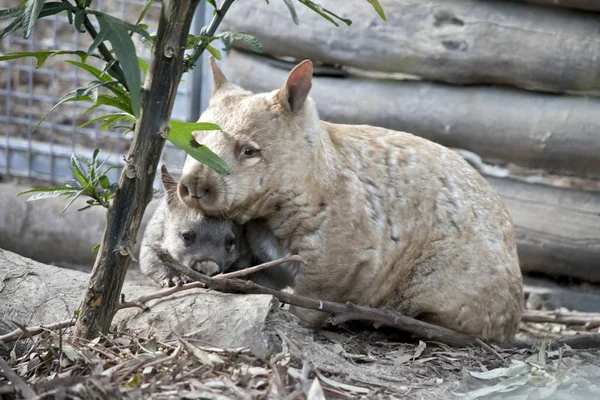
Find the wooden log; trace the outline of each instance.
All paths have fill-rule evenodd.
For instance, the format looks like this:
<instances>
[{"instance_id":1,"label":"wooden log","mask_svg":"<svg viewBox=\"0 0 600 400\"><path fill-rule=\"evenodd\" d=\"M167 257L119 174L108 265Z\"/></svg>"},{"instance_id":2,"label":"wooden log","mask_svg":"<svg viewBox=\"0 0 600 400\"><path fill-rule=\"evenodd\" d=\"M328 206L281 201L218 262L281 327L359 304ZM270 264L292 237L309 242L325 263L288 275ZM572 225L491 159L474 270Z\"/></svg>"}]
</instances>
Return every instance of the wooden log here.
<instances>
[{"instance_id":1,"label":"wooden log","mask_svg":"<svg viewBox=\"0 0 600 400\"><path fill-rule=\"evenodd\" d=\"M259 2L251 7L233 7L223 24L226 30L246 32L256 36L262 43L265 54L294 57L382 72L397 72L419 76L427 80L440 81L456 84L500 84L551 92L567 91L600 94L600 40L592 33L598 31L598 15L578 11L499 0L490 1L386 0L380 1L387 15L387 22L382 21L365 0L329 0L325 7L353 21L350 27L343 24L338 28L301 4L296 5L300 26L291 25L289 11L283 2ZM240 42L233 45L244 47Z\"/></svg>"},{"instance_id":2,"label":"wooden log","mask_svg":"<svg viewBox=\"0 0 600 400\"><path fill-rule=\"evenodd\" d=\"M525 272L541 272L551 275L574 277L590 282L600 283L600 193L585 192L519 182L513 180L485 177L504 200L514 221L521 269Z\"/></svg>"},{"instance_id":3,"label":"wooden log","mask_svg":"<svg viewBox=\"0 0 600 400\"><path fill-rule=\"evenodd\" d=\"M97 253L92 252L92 248L100 242L106 225L106 209L99 207L95 207L84 212L75 211L86 206L86 199L78 198L62 216L58 218L67 203L64 197L31 202L26 201L32 194L17 197L19 193L31 189L31 187L13 185L0 182L0 248L11 251L40 262L83 267L88 264L90 272ZM158 202L153 200L147 208L133 250L134 258L138 259L141 241L144 229Z\"/></svg>"},{"instance_id":4,"label":"wooden log","mask_svg":"<svg viewBox=\"0 0 600 400\"><path fill-rule=\"evenodd\" d=\"M596 152L600 145L600 122L594 116L600 107L600 101L573 97L534 94L515 90L484 88L459 88L423 82L392 82L351 78L346 79L314 77L312 95L324 119L344 123L362 123L409 131L453 147L464 147L483 152L490 156L536 164L579 172L600 171L600 161ZM524 271L536 271L579 278L593 282L600 281L600 193L577 191L490 177L485 177L506 201L515 222L521 263ZM229 79L247 88L260 91L276 89L284 82L287 71L272 67L260 57L232 52L222 67Z\"/></svg>"},{"instance_id":5,"label":"wooden log","mask_svg":"<svg viewBox=\"0 0 600 400\"><path fill-rule=\"evenodd\" d=\"M314 77L311 94L318 106L321 118L333 122L367 124L411 132L447 146L471 150L491 163L512 162L524 167L543 168L551 172L600 177L600 134L600 99L571 96L542 94L513 89L485 87L461 87L418 81L393 81L355 78ZM221 66L231 80L252 91L270 91L283 85L288 71L271 65L268 58L232 51Z\"/></svg>"},{"instance_id":6,"label":"wooden log","mask_svg":"<svg viewBox=\"0 0 600 400\"><path fill-rule=\"evenodd\" d=\"M520 0L526 2L552 6L562 7L582 10L589 11L593 11L600 12L600 1L596 0Z\"/></svg>"}]
</instances>

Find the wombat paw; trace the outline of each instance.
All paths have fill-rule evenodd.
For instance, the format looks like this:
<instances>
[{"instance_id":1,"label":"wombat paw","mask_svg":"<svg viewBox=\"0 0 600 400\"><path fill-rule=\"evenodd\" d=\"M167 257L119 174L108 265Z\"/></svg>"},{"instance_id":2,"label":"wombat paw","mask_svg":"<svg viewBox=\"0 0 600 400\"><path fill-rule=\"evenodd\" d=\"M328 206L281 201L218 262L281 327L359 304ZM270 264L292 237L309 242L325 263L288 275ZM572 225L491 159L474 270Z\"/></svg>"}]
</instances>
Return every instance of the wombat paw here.
<instances>
[{"instance_id":1,"label":"wombat paw","mask_svg":"<svg viewBox=\"0 0 600 400\"><path fill-rule=\"evenodd\" d=\"M166 288L175 286L175 284L172 280L172 278L168 278L161 280L160 283L159 283L161 287Z\"/></svg>"},{"instance_id":2,"label":"wombat paw","mask_svg":"<svg viewBox=\"0 0 600 400\"><path fill-rule=\"evenodd\" d=\"M160 282L160 286L164 288L179 286L193 281L192 279L186 276L175 276L170 278L166 278L161 281Z\"/></svg>"},{"instance_id":3,"label":"wombat paw","mask_svg":"<svg viewBox=\"0 0 600 400\"><path fill-rule=\"evenodd\" d=\"M328 316L328 314L323 312L305 309L300 307L290 306L290 312L297 316L300 319L299 324L304 327L311 329L317 329L321 328Z\"/></svg>"}]
</instances>

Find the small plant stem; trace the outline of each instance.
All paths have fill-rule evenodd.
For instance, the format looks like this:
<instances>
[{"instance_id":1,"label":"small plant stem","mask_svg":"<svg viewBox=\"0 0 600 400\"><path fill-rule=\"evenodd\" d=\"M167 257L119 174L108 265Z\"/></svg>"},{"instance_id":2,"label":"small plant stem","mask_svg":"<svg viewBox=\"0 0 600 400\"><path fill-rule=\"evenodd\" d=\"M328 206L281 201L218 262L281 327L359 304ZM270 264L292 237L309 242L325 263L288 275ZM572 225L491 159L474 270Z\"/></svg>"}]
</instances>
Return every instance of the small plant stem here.
<instances>
[{"instance_id":1,"label":"small plant stem","mask_svg":"<svg viewBox=\"0 0 600 400\"><path fill-rule=\"evenodd\" d=\"M113 77L121 84L125 87L127 91L129 90L125 79L124 73L121 68L118 61L114 58L106 46L101 42L98 46L99 51L102 56L103 60L107 62L110 66L108 69L108 73ZM98 34L95 28L86 14L83 19L83 23L88 33L89 33L93 40L95 40ZM84 9L77 1L77 8ZM62 0L62 2L71 5L68 0Z\"/></svg>"},{"instance_id":2,"label":"small plant stem","mask_svg":"<svg viewBox=\"0 0 600 400\"><path fill-rule=\"evenodd\" d=\"M125 78L124 73L121 68L118 61L114 58L106 46L101 42L98 46L98 50L104 59L110 66L107 72L116 79L124 86L127 91L129 91ZM95 40L97 35L97 32L94 27L87 15L83 19L84 26L92 38Z\"/></svg>"},{"instance_id":3,"label":"small plant stem","mask_svg":"<svg viewBox=\"0 0 600 400\"><path fill-rule=\"evenodd\" d=\"M232 4L236 0L225 0L220 8L216 8L216 12L205 34L209 38L214 36L221 22ZM185 67L186 72L194 67L195 64L202 54L210 42L204 38L194 49L190 58Z\"/></svg>"}]
</instances>

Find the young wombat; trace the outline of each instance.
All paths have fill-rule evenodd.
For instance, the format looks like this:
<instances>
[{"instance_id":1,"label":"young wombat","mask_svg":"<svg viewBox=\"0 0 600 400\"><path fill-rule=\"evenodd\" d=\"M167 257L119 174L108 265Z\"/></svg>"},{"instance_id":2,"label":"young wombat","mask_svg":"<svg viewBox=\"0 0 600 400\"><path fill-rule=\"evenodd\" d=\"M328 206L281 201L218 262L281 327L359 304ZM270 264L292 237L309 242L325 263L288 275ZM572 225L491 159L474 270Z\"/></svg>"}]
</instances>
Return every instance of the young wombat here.
<instances>
[{"instance_id":1,"label":"young wombat","mask_svg":"<svg viewBox=\"0 0 600 400\"><path fill-rule=\"evenodd\" d=\"M240 269L250 266L251 260L243 233L243 227L230 220L211 218L203 216L200 212L188 208L180 201L176 194L177 184L163 165L161 175L166 194L161 200L147 226L142 241L140 253L140 268L143 273L165 288L189 281L188 277L182 276L176 271L163 265L157 254L157 250L166 251L177 261L183 265L209 276L235 268Z\"/></svg>"},{"instance_id":2,"label":"young wombat","mask_svg":"<svg viewBox=\"0 0 600 400\"><path fill-rule=\"evenodd\" d=\"M288 256L289 252L283 252L279 247L276 239L262 220L253 220L242 226L230 220L205 217L199 211L186 207L176 195L177 185L164 165L161 169L161 177L166 194L161 200L147 226L143 238L140 253L140 268L142 272L163 287L168 287L189 282L189 278L166 266L161 262L157 254L158 250L165 251L181 264L206 275L212 275L230 270L237 270ZM292 285L298 269L297 263L286 263L251 274L248 278L259 284L280 290Z\"/></svg>"},{"instance_id":3,"label":"young wombat","mask_svg":"<svg viewBox=\"0 0 600 400\"><path fill-rule=\"evenodd\" d=\"M297 294L319 299L390 308L400 313L473 335L485 340L504 341L514 336L522 311L523 298L522 279L517 256L513 224L504 203L484 179L458 154L442 146L411 134L369 126L333 124L319 120L316 106L308 95L312 85L312 63L304 61L291 71L284 85L270 93L253 94L228 81L211 57L213 73L213 92L209 106L199 120L217 123L223 130L194 133L197 142L206 145L232 167L230 175L221 175L187 156L177 194L185 204L208 215L234 218L239 224L258 217L264 219L281 247L305 258L309 264L300 268L293 283ZM293 308L303 324L318 327L327 316L322 312Z\"/></svg>"}]
</instances>

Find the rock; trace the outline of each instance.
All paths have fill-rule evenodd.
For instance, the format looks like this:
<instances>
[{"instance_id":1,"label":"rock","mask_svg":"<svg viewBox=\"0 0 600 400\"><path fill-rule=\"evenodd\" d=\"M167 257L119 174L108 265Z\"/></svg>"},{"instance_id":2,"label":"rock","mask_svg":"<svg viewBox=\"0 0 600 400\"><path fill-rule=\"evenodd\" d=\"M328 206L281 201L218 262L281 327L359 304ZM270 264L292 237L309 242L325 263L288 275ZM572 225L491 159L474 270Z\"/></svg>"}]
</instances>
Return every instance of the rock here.
<instances>
[{"instance_id":1,"label":"rock","mask_svg":"<svg viewBox=\"0 0 600 400\"><path fill-rule=\"evenodd\" d=\"M265 325L271 311L277 308L278 301L268 295L243 295L227 294L199 289L195 289L164 298L150 301L146 304L151 308L148 312L133 308L119 311L112 322L137 334L155 334L158 339L164 340L174 335L192 337L219 347L230 348L249 347L256 355L264 356L273 351L272 333L267 332ZM72 317L79 306L88 278L85 273L42 264L8 251L0 249L0 316L7 321L13 321L29 326L58 322ZM122 290L127 300L160 290L159 286L132 285L127 282Z\"/></svg>"}]
</instances>

